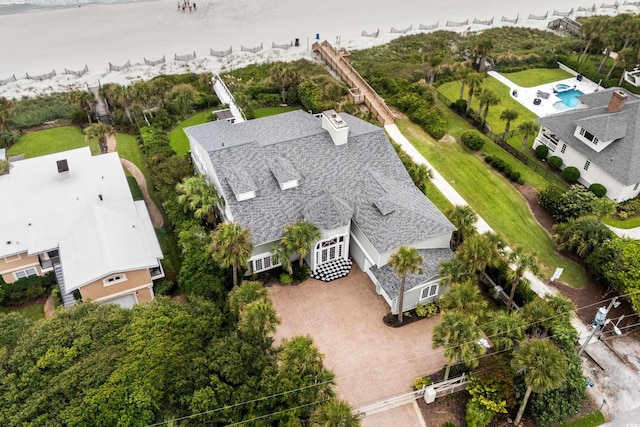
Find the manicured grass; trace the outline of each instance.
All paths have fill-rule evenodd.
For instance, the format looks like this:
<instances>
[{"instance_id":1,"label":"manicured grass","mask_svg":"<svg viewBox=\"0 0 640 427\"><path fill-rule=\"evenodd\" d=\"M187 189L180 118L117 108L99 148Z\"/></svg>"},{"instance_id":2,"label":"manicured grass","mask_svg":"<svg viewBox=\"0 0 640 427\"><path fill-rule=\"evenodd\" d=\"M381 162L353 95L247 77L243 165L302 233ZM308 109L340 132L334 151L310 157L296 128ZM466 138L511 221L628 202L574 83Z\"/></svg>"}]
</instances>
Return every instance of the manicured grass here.
<instances>
[{"instance_id":1,"label":"manicured grass","mask_svg":"<svg viewBox=\"0 0 640 427\"><path fill-rule=\"evenodd\" d=\"M136 165L148 179L148 176L146 164L141 150L136 137L128 134L116 134L116 150L121 158L127 159Z\"/></svg>"},{"instance_id":2,"label":"manicured grass","mask_svg":"<svg viewBox=\"0 0 640 427\"><path fill-rule=\"evenodd\" d=\"M31 158L88 146L89 145L81 131L77 128L72 126L61 127L43 130L29 133L20 138L20 140L7 151L9 156L24 154L25 158ZM92 154L99 154L100 151L97 143L92 143L91 148Z\"/></svg>"},{"instance_id":3,"label":"manicured grass","mask_svg":"<svg viewBox=\"0 0 640 427\"><path fill-rule=\"evenodd\" d=\"M629 229L633 228L640 227L640 215L632 218L624 220L617 219L613 218L604 218L603 221L606 224L617 228L624 229Z\"/></svg>"},{"instance_id":4,"label":"manicured grass","mask_svg":"<svg viewBox=\"0 0 640 427\"><path fill-rule=\"evenodd\" d=\"M299 107L271 107L267 108L262 108L254 109L255 118L260 118L279 114L300 109Z\"/></svg>"},{"instance_id":5,"label":"manicured grass","mask_svg":"<svg viewBox=\"0 0 640 427\"><path fill-rule=\"evenodd\" d=\"M134 177L130 175L127 175L127 180L132 196L134 200L144 200L143 195Z\"/></svg>"},{"instance_id":6,"label":"manicured grass","mask_svg":"<svg viewBox=\"0 0 640 427\"><path fill-rule=\"evenodd\" d=\"M209 110L197 113L189 118L180 123L169 133L170 145L173 150L180 156L184 156L190 151L189 142L187 137L183 130L186 127L202 124L212 120L212 112Z\"/></svg>"},{"instance_id":7,"label":"manicured grass","mask_svg":"<svg viewBox=\"0 0 640 427\"><path fill-rule=\"evenodd\" d=\"M453 207L453 205L440 191L430 180L426 185L426 194L430 201L443 213Z\"/></svg>"},{"instance_id":8,"label":"manicured grass","mask_svg":"<svg viewBox=\"0 0 640 427\"><path fill-rule=\"evenodd\" d=\"M177 243L172 234L168 233L165 227L155 230L164 257L162 263L165 273L166 280L175 280L177 273L180 269L180 251Z\"/></svg>"},{"instance_id":9,"label":"manicured grass","mask_svg":"<svg viewBox=\"0 0 640 427\"><path fill-rule=\"evenodd\" d=\"M35 305L30 305L23 308L16 308L0 307L0 312L8 313L14 311L20 313L26 317L35 320L39 320L44 318L44 304L33 304Z\"/></svg>"},{"instance_id":10,"label":"manicured grass","mask_svg":"<svg viewBox=\"0 0 640 427\"><path fill-rule=\"evenodd\" d=\"M492 89L501 99L500 104L490 107L487 119L487 124L490 125L493 132L499 134L503 132L505 128L505 122L499 119L501 114L505 109L511 109L517 111L519 115L517 119L511 122L511 129L516 129L520 123L529 120L534 120L538 117L525 107L511 98L508 87L494 78L489 76L484 79L482 87ZM459 97L460 81L452 81L444 84L438 87L438 91L454 102ZM475 94L472 101L472 108L477 112L479 104ZM467 92L467 88L465 88L465 95L464 99L466 100Z\"/></svg>"},{"instance_id":11,"label":"manicured grass","mask_svg":"<svg viewBox=\"0 0 640 427\"><path fill-rule=\"evenodd\" d=\"M494 230L501 235L509 246L521 245L537 254L542 270L542 277L551 277L556 267L564 267L563 281L577 288L582 287L586 279L584 270L578 265L558 255L555 251L555 246L547 233L538 224L530 212L525 200L506 179L489 169L478 156L471 155L459 143L442 143L435 141L416 125L407 120L397 120L397 125L407 138L418 150L444 177Z\"/></svg>"},{"instance_id":12,"label":"manicured grass","mask_svg":"<svg viewBox=\"0 0 640 427\"><path fill-rule=\"evenodd\" d=\"M533 87L573 77L571 74L559 68L552 69L530 69L512 73L501 73L502 75L510 80L517 85L523 87Z\"/></svg>"},{"instance_id":13,"label":"manicured grass","mask_svg":"<svg viewBox=\"0 0 640 427\"><path fill-rule=\"evenodd\" d=\"M581 418L569 423L563 424L559 427L593 427L601 425L605 423L605 418L603 414L599 411L595 411Z\"/></svg>"}]
</instances>

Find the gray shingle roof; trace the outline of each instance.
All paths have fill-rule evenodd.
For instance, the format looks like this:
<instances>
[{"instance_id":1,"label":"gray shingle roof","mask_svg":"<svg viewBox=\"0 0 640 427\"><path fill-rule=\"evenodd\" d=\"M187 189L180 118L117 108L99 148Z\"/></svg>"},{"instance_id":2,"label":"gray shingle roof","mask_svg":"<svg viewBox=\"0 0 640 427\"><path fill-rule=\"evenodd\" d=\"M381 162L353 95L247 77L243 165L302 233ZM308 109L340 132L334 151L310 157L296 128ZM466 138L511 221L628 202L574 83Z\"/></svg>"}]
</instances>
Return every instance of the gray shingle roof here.
<instances>
[{"instance_id":1,"label":"gray shingle roof","mask_svg":"<svg viewBox=\"0 0 640 427\"><path fill-rule=\"evenodd\" d=\"M256 191L257 187L255 183L248 172L248 171L238 167L231 167L226 170L226 177L229 185L234 195L238 196L238 195L249 192Z\"/></svg>"},{"instance_id":2,"label":"gray shingle roof","mask_svg":"<svg viewBox=\"0 0 640 427\"><path fill-rule=\"evenodd\" d=\"M455 255L449 248L437 248L435 249L419 249L418 251L423 258L423 265L422 263L423 274L408 274L406 278L405 287L405 292L434 278L437 274L440 263L453 259ZM398 277L392 268L388 263L381 268L374 266L370 268L370 270L381 286L392 300L399 295L402 278Z\"/></svg>"},{"instance_id":3,"label":"gray shingle roof","mask_svg":"<svg viewBox=\"0 0 640 427\"><path fill-rule=\"evenodd\" d=\"M290 161L284 157L280 156L276 156L270 163L270 168L276 179L280 185L293 180L299 180L301 177L297 170L295 169Z\"/></svg>"},{"instance_id":4,"label":"gray shingle roof","mask_svg":"<svg viewBox=\"0 0 640 427\"><path fill-rule=\"evenodd\" d=\"M640 182L640 97L619 88L612 88L579 97L581 104L578 108L537 119L543 127L550 130L563 141L625 185L629 185ZM577 124L590 131L602 141L616 140L598 153L574 136ZM627 94L627 98L623 111L616 113L607 113L606 109L612 94L612 90L620 90ZM578 167L583 165L570 165Z\"/></svg>"},{"instance_id":5,"label":"gray shingle roof","mask_svg":"<svg viewBox=\"0 0 640 427\"><path fill-rule=\"evenodd\" d=\"M305 221L315 224L318 228L326 230L331 230L348 224L353 215L353 211L349 205L335 196L329 193L325 193L313 199L303 208L302 215Z\"/></svg>"},{"instance_id":6,"label":"gray shingle roof","mask_svg":"<svg viewBox=\"0 0 640 427\"><path fill-rule=\"evenodd\" d=\"M341 222L348 209L352 212L351 218L380 253L392 250L403 244L408 245L453 231L454 227L420 191L411 180L385 134L383 129L347 114L341 113L349 128L348 144L336 146L327 131L321 129L321 119L300 110L232 125L226 122L213 122L185 129L188 135L200 142L209 150L211 160L220 180L223 194L235 220L252 230L252 241L256 244L274 241L281 238L284 226L303 219L305 209L313 199L331 196L333 213L315 217L318 221ZM237 203L225 176L231 165L246 170L257 185L256 198ZM270 159L286 158L301 177L298 187L282 191L270 168ZM397 206L395 211L385 216L374 206L373 200L388 199ZM339 208L340 204L347 205L344 210Z\"/></svg>"}]
</instances>

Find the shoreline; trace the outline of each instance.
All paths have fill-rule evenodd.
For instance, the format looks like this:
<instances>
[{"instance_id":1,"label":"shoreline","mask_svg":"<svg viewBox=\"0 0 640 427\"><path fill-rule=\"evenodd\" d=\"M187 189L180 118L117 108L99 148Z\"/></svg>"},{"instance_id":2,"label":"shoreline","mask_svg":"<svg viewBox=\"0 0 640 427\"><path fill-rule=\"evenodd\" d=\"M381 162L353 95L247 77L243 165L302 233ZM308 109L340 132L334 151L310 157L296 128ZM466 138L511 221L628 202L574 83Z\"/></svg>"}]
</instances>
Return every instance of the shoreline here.
<instances>
[{"instance_id":1,"label":"shoreline","mask_svg":"<svg viewBox=\"0 0 640 427\"><path fill-rule=\"evenodd\" d=\"M476 0L453 0L446 5L426 6L417 0L399 0L391 7L383 0L353 0L347 3L331 0L312 6L300 4L295 0L274 0L270 3L256 3L252 0L236 0L233 6L226 5L219 0L198 2L198 11L184 13L176 10L175 0L142 0L131 2L107 3L91 2L81 6L31 7L24 13L0 14L0 39L10 41L3 44L3 59L0 63L0 96L11 98L63 91L110 82L126 84L133 80L148 79L160 74L213 71L219 72L256 63L312 58L308 49L318 34L320 39L350 50L357 50L383 44L403 35L390 29L410 29L406 35L429 32L418 30L419 26L439 24L437 30L462 31L481 31L488 28L514 25L500 20L503 15L509 18L521 17L516 26L544 29L554 17L543 8L568 10L575 6L574 1L539 0L535 5L519 0L511 2L508 10L495 4L476 4ZM617 11L599 8L595 14L636 12L640 9L621 6ZM56 70L56 77L42 81L28 80L26 74L33 76L45 75ZM211 57L209 50L225 51L231 47L234 53L224 58ZM90 72L81 77L61 73L66 70L81 70L87 65ZM549 14L547 20L529 20L521 8L533 14ZM144 65L144 59L155 60L166 57L166 64L154 67ZM194 53L197 59L186 62L174 61L174 56ZM286 49L272 49L272 44L290 44L297 38L300 45ZM123 71L109 71L109 63L120 66L129 62L131 67ZM263 46L262 50L256 53L241 52L241 46L251 48ZM474 24L473 20L486 20L494 18L493 25ZM377 38L362 36L363 32L380 32ZM22 4L5 7L21 9Z\"/></svg>"}]
</instances>

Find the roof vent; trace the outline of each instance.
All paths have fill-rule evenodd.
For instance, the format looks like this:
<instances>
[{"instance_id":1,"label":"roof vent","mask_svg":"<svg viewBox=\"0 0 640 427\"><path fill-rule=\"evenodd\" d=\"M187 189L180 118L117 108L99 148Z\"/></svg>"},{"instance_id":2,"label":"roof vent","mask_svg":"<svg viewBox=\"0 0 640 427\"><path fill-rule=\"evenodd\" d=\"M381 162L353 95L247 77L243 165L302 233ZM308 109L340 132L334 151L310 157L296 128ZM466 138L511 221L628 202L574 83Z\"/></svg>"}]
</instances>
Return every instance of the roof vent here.
<instances>
[{"instance_id":1,"label":"roof vent","mask_svg":"<svg viewBox=\"0 0 640 427\"><path fill-rule=\"evenodd\" d=\"M626 93L620 90L614 90L608 105L607 110L608 113L616 113L622 110L624 107L627 97Z\"/></svg>"},{"instance_id":2,"label":"roof vent","mask_svg":"<svg viewBox=\"0 0 640 427\"><path fill-rule=\"evenodd\" d=\"M59 160L56 162L59 175L60 175L61 179L68 179L69 177L69 168L67 159L62 159L64 160Z\"/></svg>"}]
</instances>

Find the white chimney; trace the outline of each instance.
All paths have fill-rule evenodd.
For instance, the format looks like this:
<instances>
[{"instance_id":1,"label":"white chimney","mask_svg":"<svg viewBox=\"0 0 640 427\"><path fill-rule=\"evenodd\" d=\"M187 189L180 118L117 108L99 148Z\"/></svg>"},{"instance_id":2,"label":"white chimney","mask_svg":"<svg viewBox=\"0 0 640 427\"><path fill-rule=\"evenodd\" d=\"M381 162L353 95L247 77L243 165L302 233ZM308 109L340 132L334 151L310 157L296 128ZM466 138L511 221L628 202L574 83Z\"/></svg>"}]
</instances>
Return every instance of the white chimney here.
<instances>
[{"instance_id":1,"label":"white chimney","mask_svg":"<svg viewBox=\"0 0 640 427\"><path fill-rule=\"evenodd\" d=\"M348 139L349 129L347 123L333 110L327 110L322 113L322 128L328 131L335 145L342 145L347 143Z\"/></svg>"}]
</instances>

